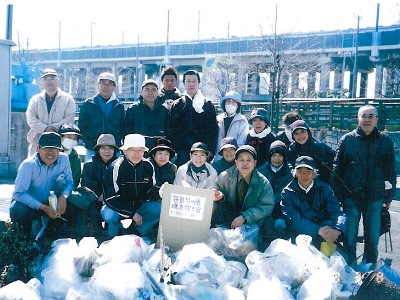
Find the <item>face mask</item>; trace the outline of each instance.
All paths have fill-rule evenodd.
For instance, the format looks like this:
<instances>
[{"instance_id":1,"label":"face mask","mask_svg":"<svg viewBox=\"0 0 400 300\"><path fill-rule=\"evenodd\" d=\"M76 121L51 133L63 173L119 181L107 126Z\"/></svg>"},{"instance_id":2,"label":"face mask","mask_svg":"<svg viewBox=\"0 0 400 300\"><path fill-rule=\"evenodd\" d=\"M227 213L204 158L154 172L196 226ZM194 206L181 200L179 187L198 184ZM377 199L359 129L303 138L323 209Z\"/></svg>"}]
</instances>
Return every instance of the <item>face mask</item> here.
<instances>
[{"instance_id":1,"label":"face mask","mask_svg":"<svg viewBox=\"0 0 400 300\"><path fill-rule=\"evenodd\" d=\"M228 115L232 115L232 114L236 113L237 107L236 105L230 104L226 104L225 107L225 109Z\"/></svg>"},{"instance_id":2,"label":"face mask","mask_svg":"<svg viewBox=\"0 0 400 300\"><path fill-rule=\"evenodd\" d=\"M77 144L77 140L73 140L69 138L63 138L62 143L62 145L65 149L69 149L67 150L74 148Z\"/></svg>"}]
</instances>

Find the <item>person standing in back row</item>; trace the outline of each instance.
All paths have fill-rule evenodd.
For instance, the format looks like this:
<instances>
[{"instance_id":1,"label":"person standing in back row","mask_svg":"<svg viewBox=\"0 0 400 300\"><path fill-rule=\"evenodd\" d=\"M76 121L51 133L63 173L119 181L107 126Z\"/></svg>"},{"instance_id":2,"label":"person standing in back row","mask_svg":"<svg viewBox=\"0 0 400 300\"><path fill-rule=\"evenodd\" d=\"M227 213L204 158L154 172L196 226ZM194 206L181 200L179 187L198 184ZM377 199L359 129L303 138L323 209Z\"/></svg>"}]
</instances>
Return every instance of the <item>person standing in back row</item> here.
<instances>
[{"instance_id":1,"label":"person standing in back row","mask_svg":"<svg viewBox=\"0 0 400 300\"><path fill-rule=\"evenodd\" d=\"M336 195L342 204L347 217L347 231L344 244L349 266L356 262L356 249L360 218L362 214L364 229L364 252L366 263L372 263L375 267L378 257L378 245L380 234L381 210L384 203L387 210L393 198L396 186L395 157L393 141L388 135L379 131L376 127L378 120L378 114L375 106L367 105L360 108L358 112L358 125L356 129L344 135L340 140L336 152L331 180L332 186Z\"/></svg>"},{"instance_id":2,"label":"person standing in back row","mask_svg":"<svg viewBox=\"0 0 400 300\"><path fill-rule=\"evenodd\" d=\"M182 97L174 101L167 119L166 128L166 138L172 142L172 147L177 153L177 159L175 163L178 167L187 162L191 158L189 157L191 146L196 142L203 142L208 146L209 154L207 161L211 162L215 153L217 143L218 127L216 117L216 111L213 103L209 99L205 98L199 89L200 81L200 76L198 72L194 70L189 70L183 74L183 81L186 91Z\"/></svg>"},{"instance_id":3,"label":"person standing in back row","mask_svg":"<svg viewBox=\"0 0 400 300\"><path fill-rule=\"evenodd\" d=\"M161 75L161 81L163 86L160 91L159 94L160 101L169 111L173 103L173 101L181 97L182 95L178 88L177 89L176 85L178 81L178 73L176 69L172 66L167 66L169 67L164 68Z\"/></svg>"},{"instance_id":4,"label":"person standing in back row","mask_svg":"<svg viewBox=\"0 0 400 300\"><path fill-rule=\"evenodd\" d=\"M115 137L116 145L121 146L122 139L124 135L124 122L125 112L124 105L118 100L114 91L117 85L115 75L109 72L104 72L99 75L97 82L98 94L84 101L80 110L78 126L81 131L86 150L86 161L90 160L95 153L93 149L97 142L98 137L102 134L111 134Z\"/></svg>"},{"instance_id":5,"label":"person standing in back row","mask_svg":"<svg viewBox=\"0 0 400 300\"><path fill-rule=\"evenodd\" d=\"M74 123L76 108L75 101L71 95L61 90L59 87L60 80L57 73L54 69L47 68L42 70L41 83L43 91L33 96L29 101L26 113L27 122L30 129L27 136L27 139L29 143L28 153L28 157L34 155L37 149L37 143L40 137L43 132L57 132L62 124L70 124Z\"/></svg>"},{"instance_id":6,"label":"person standing in back row","mask_svg":"<svg viewBox=\"0 0 400 300\"><path fill-rule=\"evenodd\" d=\"M164 104L158 96L158 85L154 80L148 79L143 82L141 88L141 94L139 98L139 102L134 103L126 110L125 119L125 130L126 134L131 134L136 133L145 136L146 142L146 147L150 149L154 145L154 141L165 136L165 124L168 113L168 109L162 105Z\"/></svg>"}]
</instances>

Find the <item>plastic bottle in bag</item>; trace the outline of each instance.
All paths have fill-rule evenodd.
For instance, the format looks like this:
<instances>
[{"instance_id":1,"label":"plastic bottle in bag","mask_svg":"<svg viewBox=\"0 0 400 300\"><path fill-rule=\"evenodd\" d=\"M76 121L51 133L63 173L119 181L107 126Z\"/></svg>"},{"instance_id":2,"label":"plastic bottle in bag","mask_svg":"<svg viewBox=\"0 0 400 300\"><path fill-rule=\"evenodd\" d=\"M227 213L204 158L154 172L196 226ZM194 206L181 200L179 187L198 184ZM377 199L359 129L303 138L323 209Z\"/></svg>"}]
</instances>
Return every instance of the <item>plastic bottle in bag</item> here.
<instances>
[{"instance_id":1,"label":"plastic bottle in bag","mask_svg":"<svg viewBox=\"0 0 400 300\"><path fill-rule=\"evenodd\" d=\"M49 204L56 212L57 210L57 197L54 193L54 191L50 191L50 194L48 200L49 198Z\"/></svg>"}]
</instances>

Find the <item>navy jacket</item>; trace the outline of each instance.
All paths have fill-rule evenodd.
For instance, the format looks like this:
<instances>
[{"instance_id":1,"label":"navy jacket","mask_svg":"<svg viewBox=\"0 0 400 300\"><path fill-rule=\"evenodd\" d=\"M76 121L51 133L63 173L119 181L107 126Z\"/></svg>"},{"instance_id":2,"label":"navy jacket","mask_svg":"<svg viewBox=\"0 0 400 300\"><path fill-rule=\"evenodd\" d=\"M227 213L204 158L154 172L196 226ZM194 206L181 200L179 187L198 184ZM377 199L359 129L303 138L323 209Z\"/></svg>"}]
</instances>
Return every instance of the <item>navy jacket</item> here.
<instances>
[{"instance_id":1,"label":"navy jacket","mask_svg":"<svg viewBox=\"0 0 400 300\"><path fill-rule=\"evenodd\" d=\"M379 132L376 127L371 134L366 136L359 126L356 129L344 135L339 142L334 162L334 168L332 178L332 186L338 198L343 201L347 196L361 202L367 203L383 199L385 202L389 202L393 199L396 186L395 155L393 142L387 134ZM389 181L392 184L393 188L385 193L385 181ZM342 179L345 185L341 182Z\"/></svg>"},{"instance_id":2,"label":"navy jacket","mask_svg":"<svg viewBox=\"0 0 400 300\"><path fill-rule=\"evenodd\" d=\"M345 234L346 224L346 218L345 213L341 210L339 202L330 186L321 181L316 178L314 180L314 185L308 193L307 193L299 186L297 178L294 178L292 182L284 188L281 195L282 197L282 210L290 227L298 234L305 234L311 236L313 239L317 237L320 226L324 221L331 220L333 224L332 228L336 229Z\"/></svg>"},{"instance_id":3,"label":"navy jacket","mask_svg":"<svg viewBox=\"0 0 400 300\"><path fill-rule=\"evenodd\" d=\"M91 150L96 145L98 137L104 133L108 133L114 136L117 146L121 146L121 142L124 135L124 123L125 111L124 106L118 99L110 100L113 102L113 106L108 117L104 115L100 107L96 104L94 99L101 96L97 95L96 97L85 100L80 109L78 126L81 132L86 148ZM99 101L104 101L100 99Z\"/></svg>"}]
</instances>

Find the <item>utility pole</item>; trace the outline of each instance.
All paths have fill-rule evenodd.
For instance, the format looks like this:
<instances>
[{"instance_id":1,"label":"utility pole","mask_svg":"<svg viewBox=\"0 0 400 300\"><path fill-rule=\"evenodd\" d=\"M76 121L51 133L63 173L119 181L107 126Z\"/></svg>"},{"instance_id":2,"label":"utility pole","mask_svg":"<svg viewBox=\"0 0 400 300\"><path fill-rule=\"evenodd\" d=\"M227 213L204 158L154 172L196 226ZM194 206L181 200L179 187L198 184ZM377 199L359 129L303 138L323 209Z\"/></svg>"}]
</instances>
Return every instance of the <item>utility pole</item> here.
<instances>
[{"instance_id":1,"label":"utility pole","mask_svg":"<svg viewBox=\"0 0 400 300\"><path fill-rule=\"evenodd\" d=\"M354 65L353 72L352 91L352 98L356 98L357 96L357 83L358 67L357 63L358 51L358 41L359 31L360 15L357 15L357 32L355 38L355 52Z\"/></svg>"}]
</instances>

